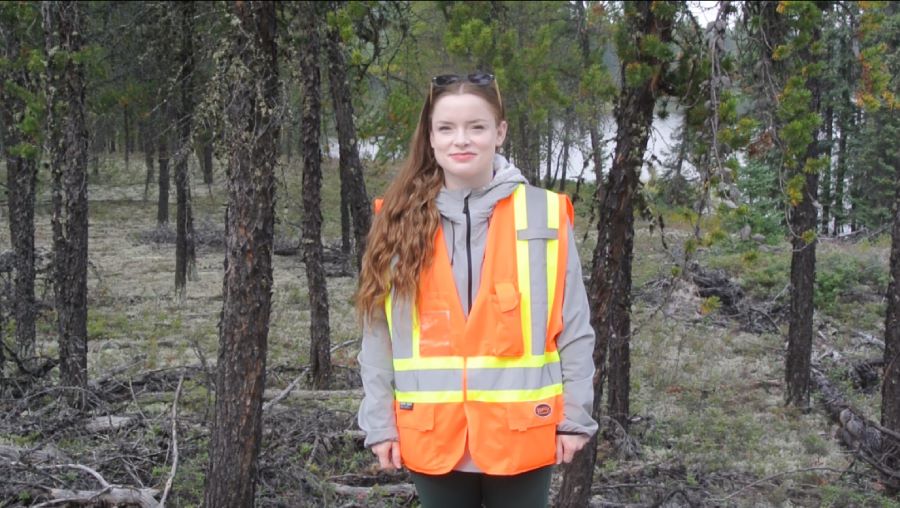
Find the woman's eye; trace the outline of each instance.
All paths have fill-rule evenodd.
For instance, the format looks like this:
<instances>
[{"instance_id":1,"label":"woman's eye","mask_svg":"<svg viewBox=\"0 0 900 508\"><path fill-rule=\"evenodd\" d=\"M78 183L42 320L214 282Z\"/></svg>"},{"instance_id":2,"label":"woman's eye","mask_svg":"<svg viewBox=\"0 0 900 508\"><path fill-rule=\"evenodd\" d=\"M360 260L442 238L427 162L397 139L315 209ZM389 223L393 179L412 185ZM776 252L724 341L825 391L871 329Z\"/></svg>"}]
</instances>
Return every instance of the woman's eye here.
<instances>
[{"instance_id":1,"label":"woman's eye","mask_svg":"<svg viewBox=\"0 0 900 508\"><path fill-rule=\"evenodd\" d=\"M485 127L482 125L474 125L473 128L474 130L478 130L479 131L484 130Z\"/></svg>"}]
</instances>

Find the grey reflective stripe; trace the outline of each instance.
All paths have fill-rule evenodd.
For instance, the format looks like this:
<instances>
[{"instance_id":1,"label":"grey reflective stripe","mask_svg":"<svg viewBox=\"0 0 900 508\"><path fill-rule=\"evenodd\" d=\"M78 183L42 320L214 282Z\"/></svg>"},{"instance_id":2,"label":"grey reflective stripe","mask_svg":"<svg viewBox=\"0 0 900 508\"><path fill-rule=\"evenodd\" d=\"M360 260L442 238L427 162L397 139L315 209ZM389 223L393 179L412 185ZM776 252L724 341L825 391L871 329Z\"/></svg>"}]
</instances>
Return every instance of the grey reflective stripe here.
<instances>
[{"instance_id":1,"label":"grey reflective stripe","mask_svg":"<svg viewBox=\"0 0 900 508\"><path fill-rule=\"evenodd\" d=\"M542 228L544 229L529 227L526 229L517 231L517 240L524 240L547 239L553 240L558 238L558 229Z\"/></svg>"},{"instance_id":2,"label":"grey reflective stripe","mask_svg":"<svg viewBox=\"0 0 900 508\"><path fill-rule=\"evenodd\" d=\"M393 354L394 359L413 358L413 328L411 306L411 302L407 299L398 298L393 289L391 289L391 338Z\"/></svg>"},{"instance_id":3,"label":"grey reflective stripe","mask_svg":"<svg viewBox=\"0 0 900 508\"><path fill-rule=\"evenodd\" d=\"M537 389L562 382L561 366L557 361L540 367L518 368L472 369L468 369L466 377L468 390L528 390Z\"/></svg>"},{"instance_id":4,"label":"grey reflective stripe","mask_svg":"<svg viewBox=\"0 0 900 508\"><path fill-rule=\"evenodd\" d=\"M547 241L546 237L535 237L544 241L529 241L529 256L531 292L532 355L541 355L545 352L548 317L546 254ZM520 232L525 233L529 231L540 232L548 230L547 211L547 191L540 188L528 186L526 190L526 200L528 229Z\"/></svg>"},{"instance_id":5,"label":"grey reflective stripe","mask_svg":"<svg viewBox=\"0 0 900 508\"><path fill-rule=\"evenodd\" d=\"M463 371L460 369L433 369L429 370L395 371L394 376L395 386L397 390L402 392L425 391L436 391L461 390L463 382Z\"/></svg>"}]
</instances>

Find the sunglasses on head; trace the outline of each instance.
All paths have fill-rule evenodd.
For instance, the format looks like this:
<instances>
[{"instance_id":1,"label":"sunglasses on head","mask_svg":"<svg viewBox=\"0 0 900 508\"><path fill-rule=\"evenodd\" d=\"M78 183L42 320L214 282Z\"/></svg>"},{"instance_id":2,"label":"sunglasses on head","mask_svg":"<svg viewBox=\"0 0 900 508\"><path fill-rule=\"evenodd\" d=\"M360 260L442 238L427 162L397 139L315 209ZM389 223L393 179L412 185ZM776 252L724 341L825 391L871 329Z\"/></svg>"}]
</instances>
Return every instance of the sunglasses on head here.
<instances>
[{"instance_id":1,"label":"sunglasses on head","mask_svg":"<svg viewBox=\"0 0 900 508\"><path fill-rule=\"evenodd\" d=\"M433 102L433 92L435 88L441 88L449 86L459 82L467 82L479 86L488 86L493 85L497 94L498 101L502 111L502 101L499 89L494 75L489 73L471 73L473 74L463 75L449 74L434 76L431 81L430 96L430 102Z\"/></svg>"}]
</instances>

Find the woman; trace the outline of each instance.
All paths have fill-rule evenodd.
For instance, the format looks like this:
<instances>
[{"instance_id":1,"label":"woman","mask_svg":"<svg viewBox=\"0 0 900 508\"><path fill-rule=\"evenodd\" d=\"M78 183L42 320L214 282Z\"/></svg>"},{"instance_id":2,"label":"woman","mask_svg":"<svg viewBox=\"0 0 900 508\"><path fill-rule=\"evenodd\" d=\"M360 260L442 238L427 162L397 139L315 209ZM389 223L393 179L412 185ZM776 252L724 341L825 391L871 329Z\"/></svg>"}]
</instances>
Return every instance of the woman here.
<instances>
[{"instance_id":1,"label":"woman","mask_svg":"<svg viewBox=\"0 0 900 508\"><path fill-rule=\"evenodd\" d=\"M491 74L476 73L466 76L446 75L434 77L411 144L409 158L378 204L363 263L356 301L365 325L359 360L365 393L359 412L359 424L382 468L409 468L423 507L534 507L547 505L552 464L570 461L598 427L591 417L594 338L572 228L572 205L566 197L528 185L519 170L496 152L505 140L507 125L497 82Z\"/></svg>"}]
</instances>

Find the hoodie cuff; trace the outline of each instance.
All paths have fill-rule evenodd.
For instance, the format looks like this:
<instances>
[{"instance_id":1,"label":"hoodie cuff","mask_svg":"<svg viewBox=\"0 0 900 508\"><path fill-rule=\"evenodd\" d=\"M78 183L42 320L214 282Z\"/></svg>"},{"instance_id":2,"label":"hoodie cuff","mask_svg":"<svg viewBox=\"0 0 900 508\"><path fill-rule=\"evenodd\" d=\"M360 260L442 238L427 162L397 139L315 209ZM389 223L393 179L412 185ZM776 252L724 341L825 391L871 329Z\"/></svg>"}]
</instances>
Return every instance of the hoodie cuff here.
<instances>
[{"instance_id":1,"label":"hoodie cuff","mask_svg":"<svg viewBox=\"0 0 900 508\"><path fill-rule=\"evenodd\" d=\"M398 433L396 428L386 428L384 429L375 429L366 431L366 436L364 442L364 447L370 447L385 441L398 441Z\"/></svg>"}]
</instances>

